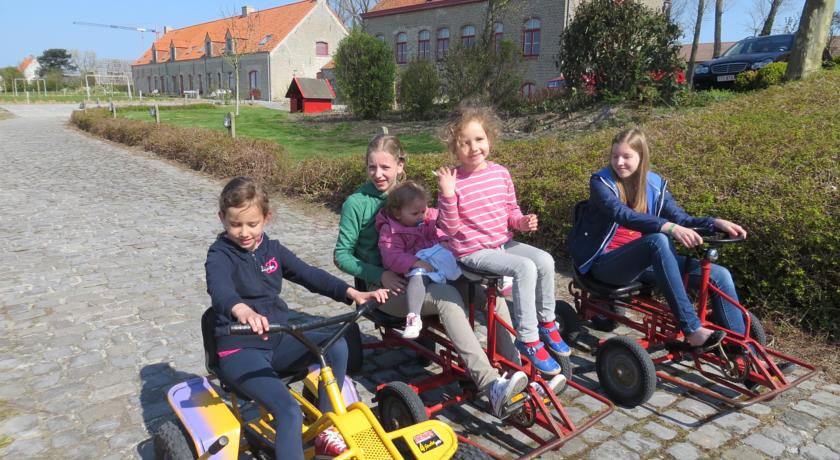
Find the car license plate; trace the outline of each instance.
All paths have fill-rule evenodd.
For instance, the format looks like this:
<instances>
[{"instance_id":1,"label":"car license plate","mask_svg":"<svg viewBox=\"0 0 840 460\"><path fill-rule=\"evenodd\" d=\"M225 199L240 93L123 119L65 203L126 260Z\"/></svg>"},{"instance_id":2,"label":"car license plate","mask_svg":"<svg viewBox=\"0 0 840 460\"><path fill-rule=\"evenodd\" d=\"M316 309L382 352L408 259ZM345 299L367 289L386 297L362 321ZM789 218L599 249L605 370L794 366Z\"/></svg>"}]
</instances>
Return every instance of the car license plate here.
<instances>
[{"instance_id":1,"label":"car license plate","mask_svg":"<svg viewBox=\"0 0 840 460\"><path fill-rule=\"evenodd\" d=\"M734 81L735 79L735 75L721 75L717 77L717 81L719 82L728 81Z\"/></svg>"}]
</instances>

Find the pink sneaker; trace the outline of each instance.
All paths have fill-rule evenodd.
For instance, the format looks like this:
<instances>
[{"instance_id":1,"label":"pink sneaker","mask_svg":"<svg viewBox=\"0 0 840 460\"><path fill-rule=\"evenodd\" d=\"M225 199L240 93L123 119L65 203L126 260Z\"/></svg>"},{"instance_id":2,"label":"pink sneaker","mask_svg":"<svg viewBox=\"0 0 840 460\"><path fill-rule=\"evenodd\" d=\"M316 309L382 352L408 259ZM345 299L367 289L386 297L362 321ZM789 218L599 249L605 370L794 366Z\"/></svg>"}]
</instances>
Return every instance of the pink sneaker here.
<instances>
[{"instance_id":1,"label":"pink sneaker","mask_svg":"<svg viewBox=\"0 0 840 460\"><path fill-rule=\"evenodd\" d=\"M319 457L333 458L343 453L349 449L340 433L332 426L318 435L315 440L315 455Z\"/></svg>"}]
</instances>

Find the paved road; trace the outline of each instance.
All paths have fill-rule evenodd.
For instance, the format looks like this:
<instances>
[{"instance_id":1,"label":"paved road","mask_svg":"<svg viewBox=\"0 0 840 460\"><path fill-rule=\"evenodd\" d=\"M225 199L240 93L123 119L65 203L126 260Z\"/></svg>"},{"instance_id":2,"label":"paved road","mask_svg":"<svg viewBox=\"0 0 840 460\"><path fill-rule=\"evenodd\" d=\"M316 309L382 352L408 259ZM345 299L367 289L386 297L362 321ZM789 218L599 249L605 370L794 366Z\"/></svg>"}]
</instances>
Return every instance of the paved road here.
<instances>
[{"instance_id":1,"label":"paved road","mask_svg":"<svg viewBox=\"0 0 840 460\"><path fill-rule=\"evenodd\" d=\"M207 247L219 230L214 201L222 183L143 153L90 138L65 125L72 106L4 106L18 117L0 122L0 340L0 458L150 458L149 438L156 425L173 417L165 401L166 388L204 370L198 319L208 300L204 290L203 263ZM785 458L840 459L840 385L819 378L772 401L735 412L661 384L649 403L633 410L620 409L548 458L676 458L683 460L698 458ZM276 218L268 230L309 261L335 272L331 259L336 216L275 199ZM443 418L481 443L515 450L527 447L526 439L471 408L448 411ZM364 375L358 378L362 395L368 400L375 385L402 375L415 376L428 372L400 350L368 353ZM283 293L293 307L313 316L329 315L341 308L295 287ZM564 397L570 414L577 421L598 408L591 400L571 390ZM579 349L574 359L582 382L595 386L590 356ZM363 323L363 332L373 334L370 323Z\"/></svg>"}]
</instances>

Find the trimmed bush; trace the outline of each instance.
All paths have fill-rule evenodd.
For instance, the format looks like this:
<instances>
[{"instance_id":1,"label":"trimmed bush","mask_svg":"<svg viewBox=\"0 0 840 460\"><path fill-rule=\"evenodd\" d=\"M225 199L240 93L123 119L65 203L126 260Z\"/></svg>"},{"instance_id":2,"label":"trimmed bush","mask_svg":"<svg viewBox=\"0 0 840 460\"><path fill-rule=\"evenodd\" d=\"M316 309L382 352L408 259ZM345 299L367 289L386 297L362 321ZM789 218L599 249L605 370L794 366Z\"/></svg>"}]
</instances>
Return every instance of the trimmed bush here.
<instances>
[{"instance_id":1,"label":"trimmed bush","mask_svg":"<svg viewBox=\"0 0 840 460\"><path fill-rule=\"evenodd\" d=\"M440 84L435 64L428 60L420 59L411 62L401 74L398 100L403 109L414 119L424 119L434 107L435 98L439 96Z\"/></svg>"},{"instance_id":2,"label":"trimmed bush","mask_svg":"<svg viewBox=\"0 0 840 460\"><path fill-rule=\"evenodd\" d=\"M758 71L755 86L760 89L769 87L775 85L781 84L787 69L787 62L775 62L765 66Z\"/></svg>"},{"instance_id":3,"label":"trimmed bush","mask_svg":"<svg viewBox=\"0 0 840 460\"><path fill-rule=\"evenodd\" d=\"M355 28L340 42L334 57L337 82L340 92L346 100L349 110L355 115L364 119L376 119L389 110L394 100L394 84L396 73L396 64L390 48L383 42L364 32L359 28Z\"/></svg>"},{"instance_id":4,"label":"trimmed bush","mask_svg":"<svg viewBox=\"0 0 840 460\"><path fill-rule=\"evenodd\" d=\"M685 80L682 70L684 64L679 57L679 26L672 22L664 15L634 0L618 2L614 0L593 0L581 3L576 9L572 21L562 34L560 40L559 64L570 87L583 91L593 92L600 97L605 94L621 98L642 98L651 99L649 88L653 88L662 102L671 103Z\"/></svg>"},{"instance_id":5,"label":"trimmed bush","mask_svg":"<svg viewBox=\"0 0 840 460\"><path fill-rule=\"evenodd\" d=\"M735 80L734 85L734 89L741 91L749 91L755 89L755 87L758 75L758 72L753 70L749 70L737 74Z\"/></svg>"}]
</instances>

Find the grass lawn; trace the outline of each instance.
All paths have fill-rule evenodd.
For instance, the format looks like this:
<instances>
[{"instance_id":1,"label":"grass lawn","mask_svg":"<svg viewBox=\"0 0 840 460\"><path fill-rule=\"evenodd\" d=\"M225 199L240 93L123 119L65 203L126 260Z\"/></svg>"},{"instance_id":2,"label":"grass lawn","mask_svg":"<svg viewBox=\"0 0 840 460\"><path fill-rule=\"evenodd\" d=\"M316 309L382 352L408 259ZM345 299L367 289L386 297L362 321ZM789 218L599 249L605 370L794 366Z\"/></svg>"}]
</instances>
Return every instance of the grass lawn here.
<instances>
[{"instance_id":1,"label":"grass lawn","mask_svg":"<svg viewBox=\"0 0 840 460\"><path fill-rule=\"evenodd\" d=\"M68 91L66 95L62 92L49 92L45 95L29 90L29 103L72 103L77 104L86 99L85 92L72 92ZM27 101L25 92L19 90L16 96L11 90L4 93L0 93L0 103L26 103ZM90 100L95 103L98 97L101 104L108 104L109 96L105 94L96 94L92 92ZM114 94L109 98L115 101L129 101L128 97L125 92ZM157 100L178 100L173 98L162 97ZM133 101L139 101L139 97L135 94ZM149 99L144 95L143 101Z\"/></svg>"},{"instance_id":2,"label":"grass lawn","mask_svg":"<svg viewBox=\"0 0 840 460\"><path fill-rule=\"evenodd\" d=\"M300 120L284 112L267 108L243 106L236 121L236 136L265 139L275 141L287 149L291 159L295 161L315 157L324 157L333 158L364 154L370 140L376 133L372 125L366 125L351 121L333 122L320 122L308 120ZM226 113L234 110L232 106L184 110L176 107L161 107L161 122L177 125L206 128L225 131L222 122ZM445 148L443 144L431 130L399 135L405 150L415 154L443 152ZM152 120L146 110L118 111L118 116L147 121Z\"/></svg>"}]
</instances>

